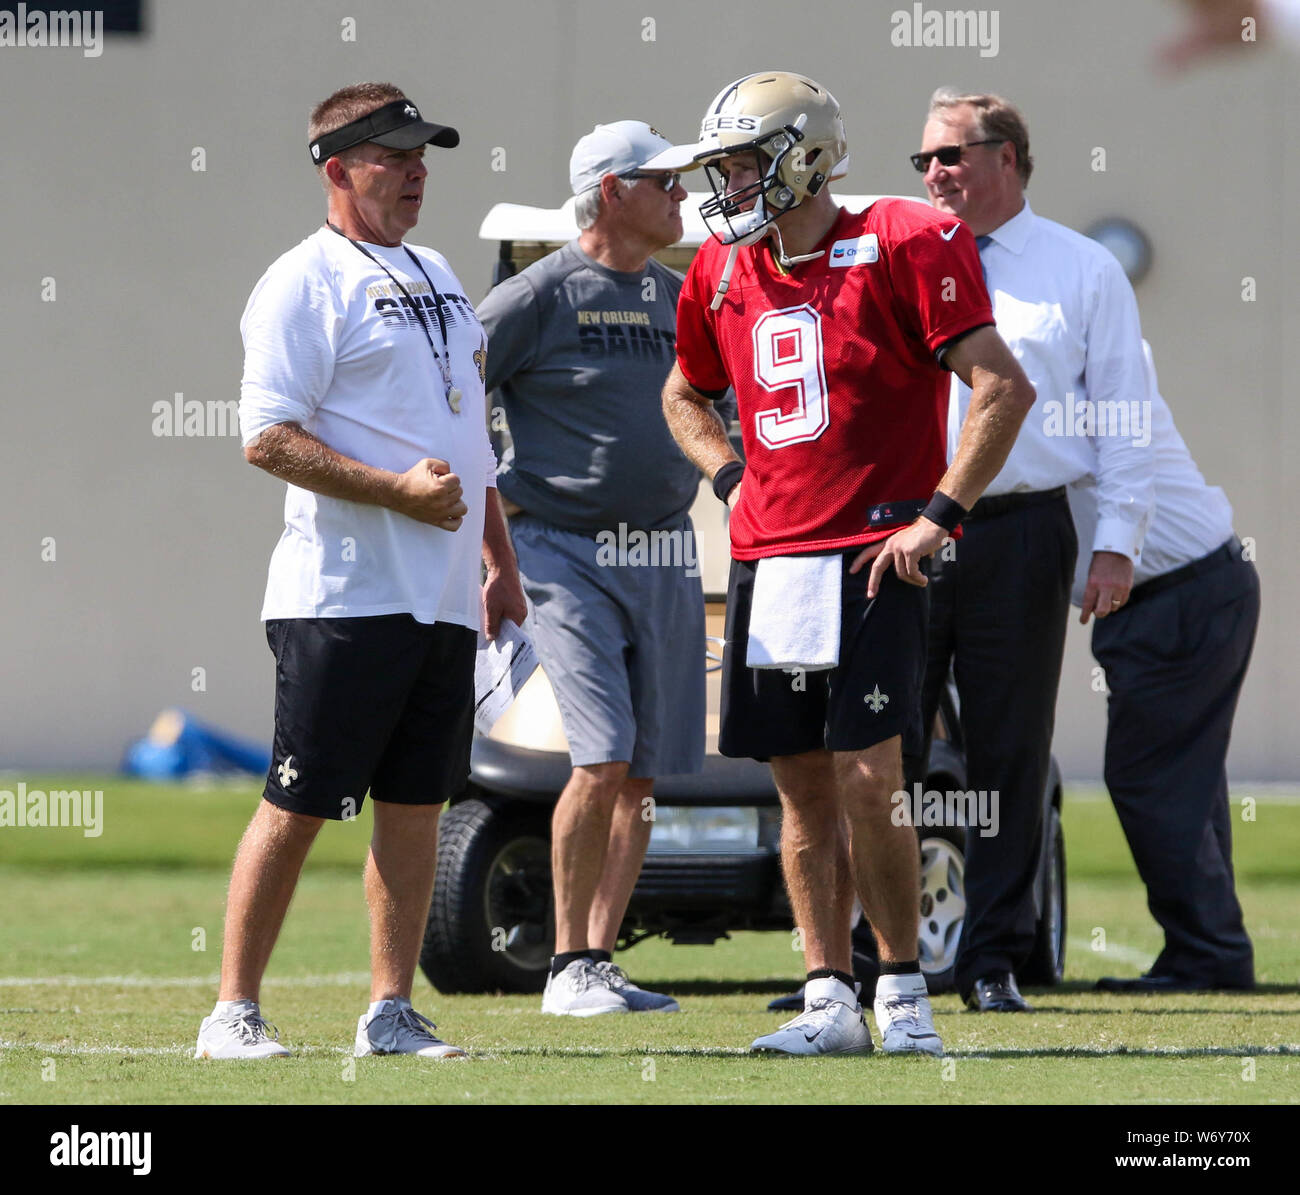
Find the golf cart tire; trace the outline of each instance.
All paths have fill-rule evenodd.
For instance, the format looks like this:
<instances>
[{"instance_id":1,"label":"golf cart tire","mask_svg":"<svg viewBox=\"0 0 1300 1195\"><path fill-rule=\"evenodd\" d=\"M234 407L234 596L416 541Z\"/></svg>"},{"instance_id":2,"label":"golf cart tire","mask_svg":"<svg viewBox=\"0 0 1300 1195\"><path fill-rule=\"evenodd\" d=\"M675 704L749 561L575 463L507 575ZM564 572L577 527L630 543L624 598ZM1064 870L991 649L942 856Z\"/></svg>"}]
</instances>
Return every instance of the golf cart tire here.
<instances>
[{"instance_id":1,"label":"golf cart tire","mask_svg":"<svg viewBox=\"0 0 1300 1195\"><path fill-rule=\"evenodd\" d=\"M550 874L550 811L516 802L493 802L474 795L445 809L439 824L435 885L420 958L421 969L436 989L444 994L501 992L540 993L545 985L554 936Z\"/></svg>"},{"instance_id":2,"label":"golf cart tire","mask_svg":"<svg viewBox=\"0 0 1300 1195\"><path fill-rule=\"evenodd\" d=\"M1032 952L1020 975L1022 984L1038 986L1055 986L1062 980L1064 969L1067 921L1066 870L1064 836L1059 812L1053 805L1047 812L1048 823L1045 846L1043 904L1039 917Z\"/></svg>"},{"instance_id":3,"label":"golf cart tire","mask_svg":"<svg viewBox=\"0 0 1300 1195\"><path fill-rule=\"evenodd\" d=\"M966 829L961 826L931 826L917 830L921 859L921 900L918 940L920 967L925 976L928 990L932 995L953 989L958 949L965 918L965 851Z\"/></svg>"}]
</instances>

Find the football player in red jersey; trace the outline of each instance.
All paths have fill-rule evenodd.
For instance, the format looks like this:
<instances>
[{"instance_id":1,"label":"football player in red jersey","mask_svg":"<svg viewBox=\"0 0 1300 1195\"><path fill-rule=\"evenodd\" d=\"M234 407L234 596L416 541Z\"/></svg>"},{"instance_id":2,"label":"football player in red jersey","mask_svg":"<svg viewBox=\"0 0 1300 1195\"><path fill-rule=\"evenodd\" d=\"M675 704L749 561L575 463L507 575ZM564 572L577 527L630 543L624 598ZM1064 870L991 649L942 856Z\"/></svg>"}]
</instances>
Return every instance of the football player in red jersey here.
<instances>
[{"instance_id":1,"label":"football player in red jersey","mask_svg":"<svg viewBox=\"0 0 1300 1195\"><path fill-rule=\"evenodd\" d=\"M873 1046L851 976L850 915L855 889L876 933L882 963L874 1009L885 1052L941 1053L917 956L918 861L915 834L897 799L903 785L902 752L920 750L920 688L925 659L926 565L1004 462L1035 393L995 328L973 237L962 223L909 200L879 199L860 214L840 209L826 184L843 170L848 148L836 100L811 78L764 71L730 83L709 106L698 143L666 151L645 168L681 170L704 165L715 194L700 210L716 236L697 253L678 302L678 360L664 388L664 414L680 445L731 508L732 549L719 747L723 754L769 759L783 807L782 862L808 969L804 1013L752 1044L755 1051L790 1054L867 1053ZM949 370L969 382L975 393L957 454L944 472ZM711 402L730 385L737 394L746 461L739 462Z\"/></svg>"}]
</instances>

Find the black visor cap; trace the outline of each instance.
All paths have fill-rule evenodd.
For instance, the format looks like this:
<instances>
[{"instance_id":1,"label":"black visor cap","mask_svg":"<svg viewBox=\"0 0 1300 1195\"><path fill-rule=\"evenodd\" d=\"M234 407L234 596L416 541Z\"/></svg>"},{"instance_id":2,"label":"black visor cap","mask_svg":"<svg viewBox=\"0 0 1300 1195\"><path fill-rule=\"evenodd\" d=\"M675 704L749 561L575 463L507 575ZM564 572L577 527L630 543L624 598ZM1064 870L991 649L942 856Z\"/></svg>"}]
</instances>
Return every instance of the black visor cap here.
<instances>
[{"instance_id":1,"label":"black visor cap","mask_svg":"<svg viewBox=\"0 0 1300 1195\"><path fill-rule=\"evenodd\" d=\"M313 162L319 165L335 154L369 140L390 148L411 149L427 143L444 148L455 148L459 143L459 134L456 129L422 120L416 106L407 99L393 101L342 127L316 139L309 147Z\"/></svg>"}]
</instances>

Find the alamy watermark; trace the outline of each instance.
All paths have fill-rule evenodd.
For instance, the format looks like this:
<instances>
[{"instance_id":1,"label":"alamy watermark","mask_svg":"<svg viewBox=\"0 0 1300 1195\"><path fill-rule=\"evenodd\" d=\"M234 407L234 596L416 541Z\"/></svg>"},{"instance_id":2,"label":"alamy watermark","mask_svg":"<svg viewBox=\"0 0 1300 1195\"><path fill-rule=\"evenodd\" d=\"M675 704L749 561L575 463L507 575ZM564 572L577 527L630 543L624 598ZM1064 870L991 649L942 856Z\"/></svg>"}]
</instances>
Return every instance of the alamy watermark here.
<instances>
[{"instance_id":1,"label":"alamy watermark","mask_svg":"<svg viewBox=\"0 0 1300 1195\"><path fill-rule=\"evenodd\" d=\"M29 12L26 3L16 5L16 12L8 9L0 10L0 48L78 47L82 49L84 58L99 57L103 51L103 10L46 11L39 9Z\"/></svg>"},{"instance_id":2,"label":"alamy watermark","mask_svg":"<svg viewBox=\"0 0 1300 1195\"><path fill-rule=\"evenodd\" d=\"M1101 437L1130 439L1135 447L1150 446L1152 431L1152 405L1150 400L1078 400L1071 391L1066 393L1064 401L1053 399L1043 404L1044 434L1049 437Z\"/></svg>"},{"instance_id":3,"label":"alamy watermark","mask_svg":"<svg viewBox=\"0 0 1300 1195\"><path fill-rule=\"evenodd\" d=\"M602 530L596 534L596 564L600 567L667 567L684 568L686 576L697 577L701 574L694 536L690 527L651 531L629 529L626 523L619 523L617 530Z\"/></svg>"},{"instance_id":4,"label":"alamy watermark","mask_svg":"<svg viewBox=\"0 0 1300 1195\"><path fill-rule=\"evenodd\" d=\"M911 10L897 10L891 14L891 44L897 47L978 47L981 58L997 57L1000 41L999 36L1000 10L954 10L925 9L921 3L913 3Z\"/></svg>"},{"instance_id":5,"label":"alamy watermark","mask_svg":"<svg viewBox=\"0 0 1300 1195\"><path fill-rule=\"evenodd\" d=\"M49 1157L51 1166L100 1166L130 1167L134 1175L147 1175L151 1173L151 1147L152 1133L148 1131L127 1131L117 1132L84 1130L77 1124L72 1124L69 1130L52 1133L50 1139L51 1149Z\"/></svg>"},{"instance_id":6,"label":"alamy watermark","mask_svg":"<svg viewBox=\"0 0 1300 1195\"><path fill-rule=\"evenodd\" d=\"M16 790L0 788L0 829L8 827L42 828L53 827L81 827L85 837L99 837L103 830L103 790L28 790L25 782L19 781Z\"/></svg>"},{"instance_id":7,"label":"alamy watermark","mask_svg":"<svg viewBox=\"0 0 1300 1195\"><path fill-rule=\"evenodd\" d=\"M240 435L238 400L209 400L185 399L183 392L175 392L172 401L160 400L153 403L151 409L152 416L151 431L153 436L162 438L183 437L234 437Z\"/></svg>"},{"instance_id":8,"label":"alamy watermark","mask_svg":"<svg viewBox=\"0 0 1300 1195\"><path fill-rule=\"evenodd\" d=\"M897 790L891 796L891 821L894 825L920 827L959 826L971 830L978 828L981 837L992 837L998 834L1000 797L998 790L950 790L942 791L927 789L918 781L913 784L911 791Z\"/></svg>"}]
</instances>

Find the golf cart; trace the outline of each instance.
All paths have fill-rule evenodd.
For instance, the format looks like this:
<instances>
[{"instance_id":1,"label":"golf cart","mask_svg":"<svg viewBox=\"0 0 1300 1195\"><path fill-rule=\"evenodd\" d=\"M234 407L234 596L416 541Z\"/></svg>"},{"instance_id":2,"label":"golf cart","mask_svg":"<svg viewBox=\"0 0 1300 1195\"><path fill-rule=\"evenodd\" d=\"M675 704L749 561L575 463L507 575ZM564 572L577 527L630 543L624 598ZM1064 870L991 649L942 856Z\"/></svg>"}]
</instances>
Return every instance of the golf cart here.
<instances>
[{"instance_id":1,"label":"golf cart","mask_svg":"<svg viewBox=\"0 0 1300 1195\"><path fill-rule=\"evenodd\" d=\"M435 888L419 963L430 982L443 993L541 992L555 941L549 841L552 809L571 772L559 710L544 672L538 667L489 734L474 737L470 780L441 816ZM620 951L658 934L679 945L708 945L736 930L790 931L794 926L778 860L782 813L768 766L749 760L726 759L717 753L721 652L729 556L725 509L703 480L692 512L707 608L707 754L702 773L657 779L650 846L619 937ZM950 988L965 911L964 866L967 819L952 815L960 803L940 801L936 817L915 815L921 860L920 961L932 993ZM1018 974L1025 986L1059 982L1064 965L1066 897L1064 846L1060 820L1061 780L1054 760L1044 794L1044 855L1035 890L1039 918L1033 958ZM569 241L577 232L571 199L558 211L500 203L485 217L479 236L500 244L493 285ZM954 692L949 686L938 711L922 789L926 797L961 796L966 788L965 762ZM697 211L704 196L694 195L683 204L684 240L657 255L664 264L683 272L708 233ZM846 196L840 202L859 211L876 197Z\"/></svg>"}]
</instances>

